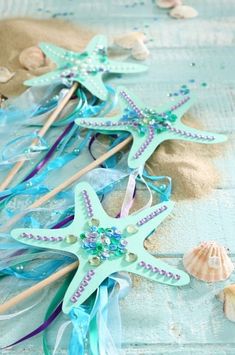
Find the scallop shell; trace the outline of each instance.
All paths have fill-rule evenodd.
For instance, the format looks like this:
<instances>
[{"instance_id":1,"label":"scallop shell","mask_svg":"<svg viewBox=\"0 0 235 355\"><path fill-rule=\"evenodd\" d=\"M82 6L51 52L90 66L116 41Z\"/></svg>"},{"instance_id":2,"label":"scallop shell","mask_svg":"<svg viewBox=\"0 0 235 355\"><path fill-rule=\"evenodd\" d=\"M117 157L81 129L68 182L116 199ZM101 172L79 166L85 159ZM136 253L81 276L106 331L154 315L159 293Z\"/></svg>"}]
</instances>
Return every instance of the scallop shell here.
<instances>
[{"instance_id":1,"label":"scallop shell","mask_svg":"<svg viewBox=\"0 0 235 355\"><path fill-rule=\"evenodd\" d=\"M131 52L133 57L138 60L144 60L148 57L150 53L148 49L144 43L142 42L137 42L133 48L132 47L132 52Z\"/></svg>"},{"instance_id":2,"label":"scallop shell","mask_svg":"<svg viewBox=\"0 0 235 355\"><path fill-rule=\"evenodd\" d=\"M198 12L192 7L188 6L181 5L174 7L170 12L170 16L177 19L184 19L193 18L198 16Z\"/></svg>"},{"instance_id":3,"label":"scallop shell","mask_svg":"<svg viewBox=\"0 0 235 355\"><path fill-rule=\"evenodd\" d=\"M118 37L114 38L114 43L122 48L127 49L131 49L135 46L136 42L140 42L144 43L144 42L146 38L144 34L140 32L131 32Z\"/></svg>"},{"instance_id":4,"label":"scallop shell","mask_svg":"<svg viewBox=\"0 0 235 355\"><path fill-rule=\"evenodd\" d=\"M231 285L226 286L217 296L224 304L223 310L225 315L230 321L235 322L235 284L231 284Z\"/></svg>"},{"instance_id":5,"label":"scallop shell","mask_svg":"<svg viewBox=\"0 0 235 355\"><path fill-rule=\"evenodd\" d=\"M19 57L19 61L21 65L25 68L29 70L34 70L45 65L46 60L44 55L40 48L36 47L29 47L25 49L20 53Z\"/></svg>"},{"instance_id":6,"label":"scallop shell","mask_svg":"<svg viewBox=\"0 0 235 355\"><path fill-rule=\"evenodd\" d=\"M8 68L4 67L0 67L0 83L5 83L9 81L15 74L15 72L11 72Z\"/></svg>"},{"instance_id":7,"label":"scallop shell","mask_svg":"<svg viewBox=\"0 0 235 355\"><path fill-rule=\"evenodd\" d=\"M180 0L157 0L156 3L156 4L159 8L163 8L167 9L172 8L177 6L182 5L182 1Z\"/></svg>"},{"instance_id":8,"label":"scallop shell","mask_svg":"<svg viewBox=\"0 0 235 355\"><path fill-rule=\"evenodd\" d=\"M190 251L184 255L183 260L184 266L188 273L192 275L196 278L203 281L208 282L215 282L224 280L228 278L234 270L234 266L232 262L227 253L227 251L224 247L219 245L213 241L204 242Z\"/></svg>"}]
</instances>

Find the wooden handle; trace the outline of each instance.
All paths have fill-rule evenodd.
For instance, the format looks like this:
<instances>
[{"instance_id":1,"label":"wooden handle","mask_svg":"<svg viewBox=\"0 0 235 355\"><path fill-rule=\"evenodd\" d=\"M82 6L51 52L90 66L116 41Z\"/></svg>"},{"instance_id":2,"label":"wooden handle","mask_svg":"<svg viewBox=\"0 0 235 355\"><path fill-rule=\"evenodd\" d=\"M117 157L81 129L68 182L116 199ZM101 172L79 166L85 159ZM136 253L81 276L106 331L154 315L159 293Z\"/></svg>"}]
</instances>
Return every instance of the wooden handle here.
<instances>
[{"instance_id":1,"label":"wooden handle","mask_svg":"<svg viewBox=\"0 0 235 355\"><path fill-rule=\"evenodd\" d=\"M55 110L54 110L38 133L39 137L43 137L51 126L55 121L70 99L78 87L78 83L74 83L73 85L60 103ZM23 166L27 160L28 159L22 159L15 164L8 174L4 180L0 185L0 191L2 191L7 187L8 187L10 183L13 179L17 173ZM38 144L38 138L37 138L32 142L31 147L32 147L37 144Z\"/></svg>"},{"instance_id":2,"label":"wooden handle","mask_svg":"<svg viewBox=\"0 0 235 355\"><path fill-rule=\"evenodd\" d=\"M61 191L64 190L76 181L82 176L91 170L98 166L106 160L118 152L128 144L132 141L132 136L129 136L129 137L107 152L91 163L79 171L48 193L40 198L28 207L23 214L21 213L17 215L16 215L8 220L5 225L0 228L0 233L2 233L8 231L11 226L21 219L24 214L28 211L32 209L34 209L42 205Z\"/></svg>"},{"instance_id":3,"label":"wooden handle","mask_svg":"<svg viewBox=\"0 0 235 355\"><path fill-rule=\"evenodd\" d=\"M5 312L10 308L18 304L22 301L23 301L29 297L33 294L44 288L62 277L72 271L78 268L79 264L79 261L76 261L53 274L47 278L27 289L4 303L0 305L0 313L4 313Z\"/></svg>"}]
</instances>

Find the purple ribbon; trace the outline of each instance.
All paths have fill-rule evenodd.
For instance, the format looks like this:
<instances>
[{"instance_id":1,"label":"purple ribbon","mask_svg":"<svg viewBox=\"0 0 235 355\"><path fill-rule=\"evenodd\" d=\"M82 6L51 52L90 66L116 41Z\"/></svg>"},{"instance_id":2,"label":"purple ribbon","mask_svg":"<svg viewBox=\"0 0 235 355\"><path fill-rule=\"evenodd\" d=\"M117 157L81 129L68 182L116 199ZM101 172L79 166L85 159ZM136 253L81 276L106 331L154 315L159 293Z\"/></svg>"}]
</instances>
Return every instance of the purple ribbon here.
<instances>
[{"instance_id":1,"label":"purple ribbon","mask_svg":"<svg viewBox=\"0 0 235 355\"><path fill-rule=\"evenodd\" d=\"M41 162L24 178L23 182L24 182L30 179L38 173L48 161L54 153L57 147L62 140L70 131L74 125L74 122L71 122L62 133L56 140Z\"/></svg>"},{"instance_id":2,"label":"purple ribbon","mask_svg":"<svg viewBox=\"0 0 235 355\"><path fill-rule=\"evenodd\" d=\"M62 301L48 318L45 322L44 322L38 327L34 330L26 335L15 342L9 345L2 348L1 349L3 350L18 344L32 337L37 335L41 332L45 330L57 317L60 313L62 309Z\"/></svg>"},{"instance_id":3,"label":"purple ribbon","mask_svg":"<svg viewBox=\"0 0 235 355\"><path fill-rule=\"evenodd\" d=\"M74 215L71 215L67 217L66 218L59 222L50 229L57 229L61 228L69 222L73 220L74 219Z\"/></svg>"}]
</instances>

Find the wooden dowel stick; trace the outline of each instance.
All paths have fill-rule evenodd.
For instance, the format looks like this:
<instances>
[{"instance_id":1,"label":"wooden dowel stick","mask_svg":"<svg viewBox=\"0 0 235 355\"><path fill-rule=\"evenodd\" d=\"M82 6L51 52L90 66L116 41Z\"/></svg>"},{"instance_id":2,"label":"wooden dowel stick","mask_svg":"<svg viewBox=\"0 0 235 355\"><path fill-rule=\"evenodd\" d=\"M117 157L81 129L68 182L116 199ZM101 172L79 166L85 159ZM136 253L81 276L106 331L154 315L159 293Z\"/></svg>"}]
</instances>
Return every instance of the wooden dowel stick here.
<instances>
[{"instance_id":1,"label":"wooden dowel stick","mask_svg":"<svg viewBox=\"0 0 235 355\"><path fill-rule=\"evenodd\" d=\"M7 232L12 225L22 218L23 215L29 210L34 209L42 205L61 191L64 190L78 180L79 178L98 166L112 156L118 152L128 144L132 141L132 136L129 136L129 137L107 152L79 171L48 193L40 198L28 207L27 208L24 213L21 213L16 215L8 220L8 221L5 225L0 228L0 233Z\"/></svg>"},{"instance_id":2,"label":"wooden dowel stick","mask_svg":"<svg viewBox=\"0 0 235 355\"><path fill-rule=\"evenodd\" d=\"M47 278L43 280L22 292L4 303L0 305L0 313L4 313L5 312L10 308L18 304L37 292L54 282L70 272L76 269L79 265L79 261L75 261L77 262L72 263L69 265L58 271Z\"/></svg>"},{"instance_id":3,"label":"wooden dowel stick","mask_svg":"<svg viewBox=\"0 0 235 355\"><path fill-rule=\"evenodd\" d=\"M78 87L78 83L74 83L66 95L62 100L55 110L54 110L38 133L39 137L43 137L51 126L55 121L58 117L61 112L67 104L70 99ZM15 164L8 174L4 180L0 185L0 191L2 191L9 186L10 183L13 179L17 173L23 166L27 160L28 159L22 159ZM38 138L37 138L32 142L31 147L32 147L37 144L38 144Z\"/></svg>"}]
</instances>

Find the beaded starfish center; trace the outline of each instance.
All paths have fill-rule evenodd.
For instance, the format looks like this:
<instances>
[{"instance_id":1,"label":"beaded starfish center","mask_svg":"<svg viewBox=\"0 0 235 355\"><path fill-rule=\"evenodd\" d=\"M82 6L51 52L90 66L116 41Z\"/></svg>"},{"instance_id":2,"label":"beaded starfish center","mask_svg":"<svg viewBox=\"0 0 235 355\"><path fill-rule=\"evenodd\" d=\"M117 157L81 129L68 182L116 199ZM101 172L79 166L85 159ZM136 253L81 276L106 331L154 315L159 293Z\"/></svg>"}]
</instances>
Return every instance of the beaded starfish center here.
<instances>
[{"instance_id":1,"label":"beaded starfish center","mask_svg":"<svg viewBox=\"0 0 235 355\"><path fill-rule=\"evenodd\" d=\"M75 56L73 54L67 53L65 58L69 63L65 69L61 74L61 77L69 79L79 75L80 79L88 75L95 75L101 72L101 73L107 71L107 70L103 64L107 62L108 59L106 53L105 48L99 45L92 53L84 52Z\"/></svg>"},{"instance_id":2,"label":"beaded starfish center","mask_svg":"<svg viewBox=\"0 0 235 355\"><path fill-rule=\"evenodd\" d=\"M127 241L123 237L122 233L115 227L107 228L103 228L93 225L89 227L87 232L80 234L80 238L82 246L82 248L86 250L86 252L92 255L99 257L101 261L112 258L121 256L126 253Z\"/></svg>"},{"instance_id":3,"label":"beaded starfish center","mask_svg":"<svg viewBox=\"0 0 235 355\"><path fill-rule=\"evenodd\" d=\"M126 108L123 116L121 120L125 122L137 130L140 136L144 136L148 128L151 127L153 128L155 133L159 133L167 130L169 124L173 123L177 120L177 116L171 111L168 111L163 113L159 113L154 110L146 108L142 110L137 112L131 109Z\"/></svg>"}]
</instances>

